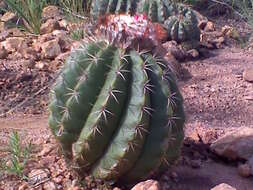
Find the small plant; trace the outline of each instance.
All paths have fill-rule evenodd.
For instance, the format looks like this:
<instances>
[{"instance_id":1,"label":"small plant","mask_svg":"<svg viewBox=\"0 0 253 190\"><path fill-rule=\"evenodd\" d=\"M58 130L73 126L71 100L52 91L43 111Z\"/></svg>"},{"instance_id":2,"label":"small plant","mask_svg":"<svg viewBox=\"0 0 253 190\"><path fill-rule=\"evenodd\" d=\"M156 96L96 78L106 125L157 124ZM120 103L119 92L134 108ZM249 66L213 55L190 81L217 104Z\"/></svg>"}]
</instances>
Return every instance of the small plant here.
<instances>
[{"instance_id":1,"label":"small plant","mask_svg":"<svg viewBox=\"0 0 253 190\"><path fill-rule=\"evenodd\" d=\"M1 166L2 170L6 171L11 174L14 174L21 178L24 178L23 173L24 170L27 162L30 156L31 148L31 143L30 143L23 148L22 148L20 140L20 138L17 132L12 132L12 133L9 140L9 156L2 161Z\"/></svg>"},{"instance_id":2,"label":"small plant","mask_svg":"<svg viewBox=\"0 0 253 190\"><path fill-rule=\"evenodd\" d=\"M40 32L40 27L42 23L42 12L46 2L45 0L5 0L5 1L11 9L17 13L23 20L25 22L23 26L22 27L26 30L30 32L35 34L39 34Z\"/></svg>"},{"instance_id":3,"label":"small plant","mask_svg":"<svg viewBox=\"0 0 253 190\"><path fill-rule=\"evenodd\" d=\"M76 30L71 31L71 37L73 40L80 41L82 38L83 40L84 34L84 30L80 28L78 29L74 29Z\"/></svg>"},{"instance_id":4,"label":"small plant","mask_svg":"<svg viewBox=\"0 0 253 190\"><path fill-rule=\"evenodd\" d=\"M60 0L59 3L62 8L68 13L74 15L78 17L78 16L90 14L89 13L91 5L91 0Z\"/></svg>"}]
</instances>

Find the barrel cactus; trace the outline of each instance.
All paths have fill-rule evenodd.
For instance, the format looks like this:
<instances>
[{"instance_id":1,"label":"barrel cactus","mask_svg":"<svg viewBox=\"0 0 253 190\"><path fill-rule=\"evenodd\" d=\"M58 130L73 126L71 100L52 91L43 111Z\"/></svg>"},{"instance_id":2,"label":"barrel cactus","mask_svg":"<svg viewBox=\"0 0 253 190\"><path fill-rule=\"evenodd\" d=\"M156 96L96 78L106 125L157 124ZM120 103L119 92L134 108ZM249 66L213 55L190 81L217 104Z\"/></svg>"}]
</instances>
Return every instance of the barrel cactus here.
<instances>
[{"instance_id":1,"label":"barrel cactus","mask_svg":"<svg viewBox=\"0 0 253 190\"><path fill-rule=\"evenodd\" d=\"M178 158L184 134L183 130L184 120L183 101L168 63L153 47L155 39L148 38L146 34L149 23L135 17L129 17L126 21L133 20L128 24L137 26L133 29L134 35L128 33L122 34L123 30L117 31L117 35L111 39L102 40L98 39L85 44L78 49L67 59L66 64L52 90L52 96L49 108L50 110L49 125L53 133L58 140L69 162L78 167L80 172L89 173L97 178L112 182L122 181L127 184L132 184L153 174L164 171ZM145 38L148 42L148 48L141 44ZM150 34L154 30L150 29ZM110 33L110 37L115 36Z\"/></svg>"},{"instance_id":2,"label":"barrel cactus","mask_svg":"<svg viewBox=\"0 0 253 190\"><path fill-rule=\"evenodd\" d=\"M174 40L178 42L190 41L199 41L200 35L200 31L198 27L198 21L197 16L193 10L189 7L179 3L174 3L173 1L161 0L138 0L134 1L122 0L93 0L90 12L93 18L98 19L100 15L115 14L124 14L126 13L131 15L140 14L144 14L153 22L163 23L165 28L167 28L169 40Z\"/></svg>"},{"instance_id":3,"label":"barrel cactus","mask_svg":"<svg viewBox=\"0 0 253 190\"><path fill-rule=\"evenodd\" d=\"M132 15L139 14L146 14L146 16L154 22L158 22L163 23L168 17L173 15L178 11L178 7L186 7L185 5L168 0L114 0L92 0L92 1L88 3L91 3L89 11L90 11L91 16L95 19L99 18L99 16L101 16L109 14L128 14ZM190 9L189 7L186 8Z\"/></svg>"},{"instance_id":4,"label":"barrel cactus","mask_svg":"<svg viewBox=\"0 0 253 190\"><path fill-rule=\"evenodd\" d=\"M178 6L178 8L174 16L169 17L164 23L165 28L168 30L168 36L170 40L174 40L178 42L193 41L199 41L200 39L200 30L198 27L198 23L197 18L193 11L187 7L182 6Z\"/></svg>"}]
</instances>

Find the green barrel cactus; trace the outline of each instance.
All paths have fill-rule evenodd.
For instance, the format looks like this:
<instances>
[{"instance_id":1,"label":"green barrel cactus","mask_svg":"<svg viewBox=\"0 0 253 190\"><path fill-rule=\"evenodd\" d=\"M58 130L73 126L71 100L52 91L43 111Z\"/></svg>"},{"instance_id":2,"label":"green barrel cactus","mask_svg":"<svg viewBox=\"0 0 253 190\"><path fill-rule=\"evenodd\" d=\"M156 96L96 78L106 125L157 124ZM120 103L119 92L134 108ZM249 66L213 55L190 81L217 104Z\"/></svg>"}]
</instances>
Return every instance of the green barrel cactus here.
<instances>
[{"instance_id":1,"label":"green barrel cactus","mask_svg":"<svg viewBox=\"0 0 253 190\"><path fill-rule=\"evenodd\" d=\"M158 22L162 23L177 10L177 4L172 1L168 0L92 0L90 7L90 13L94 19L97 19L99 16L103 16L107 14L126 14L135 15L136 13L140 14L144 14L145 13L148 17L150 19L154 22Z\"/></svg>"},{"instance_id":2,"label":"green barrel cactus","mask_svg":"<svg viewBox=\"0 0 253 190\"><path fill-rule=\"evenodd\" d=\"M153 22L158 22L164 24L164 27L168 30L168 34L169 40L174 40L178 42L193 41L199 41L200 35L200 31L198 27L198 23L197 16L191 8L179 3L175 3L171 1L161 0L138 0L134 1L128 0L93 0L90 12L93 18L97 19L101 15L103 16L109 14L128 14L132 15L139 14L144 14Z\"/></svg>"},{"instance_id":3,"label":"green barrel cactus","mask_svg":"<svg viewBox=\"0 0 253 190\"><path fill-rule=\"evenodd\" d=\"M178 42L193 41L199 41L200 39L200 30L198 26L198 23L197 18L193 11L187 7L182 6L178 6L177 10L174 16L170 16L164 23L165 28L168 30L168 36L170 40L174 40Z\"/></svg>"},{"instance_id":4,"label":"green barrel cactus","mask_svg":"<svg viewBox=\"0 0 253 190\"><path fill-rule=\"evenodd\" d=\"M152 50L147 51L140 49L141 45L136 46L136 42L142 43L143 37L140 41L133 39L133 44L128 44L126 48L123 44L118 44L121 40L101 40L87 43L75 51L68 59L55 85L52 89L52 96L50 106L49 126L60 144L64 153L70 162L79 168L79 171L90 174L97 178L112 182L122 181L130 185L155 173L164 171L178 158L184 135L183 131L184 121L183 101L168 62ZM152 44L151 38L148 44Z\"/></svg>"}]
</instances>

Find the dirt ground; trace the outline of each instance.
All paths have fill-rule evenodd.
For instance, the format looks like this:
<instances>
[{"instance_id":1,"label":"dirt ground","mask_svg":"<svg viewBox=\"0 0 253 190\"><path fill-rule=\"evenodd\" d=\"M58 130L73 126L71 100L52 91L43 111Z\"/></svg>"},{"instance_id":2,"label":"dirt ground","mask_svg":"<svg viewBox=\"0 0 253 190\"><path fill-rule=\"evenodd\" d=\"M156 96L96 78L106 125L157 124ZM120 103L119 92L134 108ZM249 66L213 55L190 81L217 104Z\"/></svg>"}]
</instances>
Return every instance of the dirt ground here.
<instances>
[{"instance_id":1,"label":"dirt ground","mask_svg":"<svg viewBox=\"0 0 253 190\"><path fill-rule=\"evenodd\" d=\"M164 189L187 190L208 190L220 183L226 183L231 185L240 190L253 190L253 178L242 178L237 173L236 163L230 163L222 161L215 157L208 149L208 144L212 142L225 133L235 128L246 126L253 127L253 122L252 118L253 112L253 84L243 80L242 74L244 70L253 67L253 54L245 50L237 48L227 48L213 51L209 57L201 60L183 63L184 73L179 83L185 102L185 108L187 119L185 130L186 138L183 149L183 154L179 161L179 164L171 171L163 175L159 180ZM47 111L44 106L44 110L34 115L23 115L22 109L17 113L9 115L0 119L0 156L4 156L10 133L14 130L19 131L22 140L27 141L31 140L33 144L38 147L38 151L42 149L41 144L50 142L51 134L47 126ZM16 185L23 184L19 181L11 180L8 177L0 175L0 189L10 189ZM48 164L48 167L56 167L57 162ZM192 163L195 159L200 163L195 167ZM35 168L29 168L30 170Z\"/></svg>"}]
</instances>

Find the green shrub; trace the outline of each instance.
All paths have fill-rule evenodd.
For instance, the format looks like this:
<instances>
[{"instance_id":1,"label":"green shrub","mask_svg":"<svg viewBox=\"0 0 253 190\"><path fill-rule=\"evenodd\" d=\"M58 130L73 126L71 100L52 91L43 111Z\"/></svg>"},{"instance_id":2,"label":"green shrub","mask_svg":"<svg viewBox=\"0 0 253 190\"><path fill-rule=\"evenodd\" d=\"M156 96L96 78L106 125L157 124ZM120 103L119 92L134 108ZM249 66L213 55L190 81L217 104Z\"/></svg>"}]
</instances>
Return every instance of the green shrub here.
<instances>
[{"instance_id":1,"label":"green shrub","mask_svg":"<svg viewBox=\"0 0 253 190\"><path fill-rule=\"evenodd\" d=\"M40 32L40 27L42 23L42 13L43 9L46 4L46 1L44 0L5 0L5 1L11 9L15 12L23 19L25 23L22 27L28 31L35 34L39 34Z\"/></svg>"}]
</instances>

